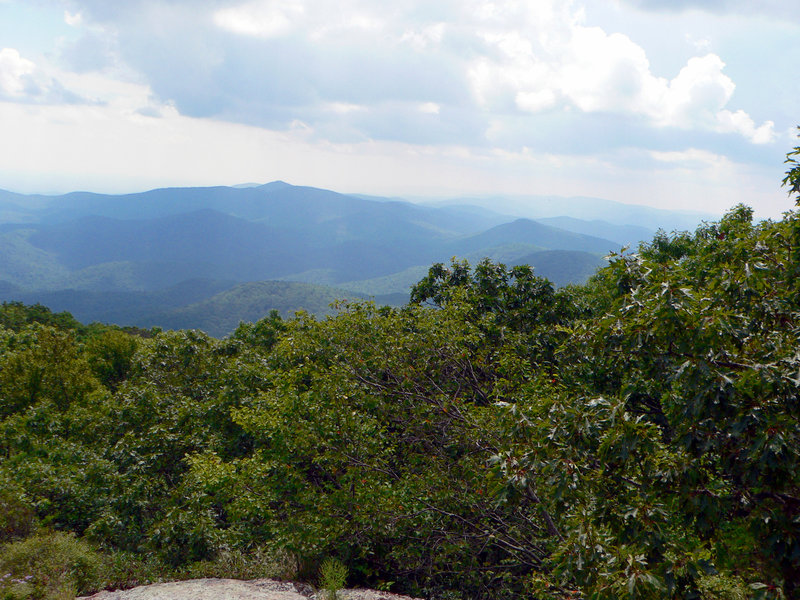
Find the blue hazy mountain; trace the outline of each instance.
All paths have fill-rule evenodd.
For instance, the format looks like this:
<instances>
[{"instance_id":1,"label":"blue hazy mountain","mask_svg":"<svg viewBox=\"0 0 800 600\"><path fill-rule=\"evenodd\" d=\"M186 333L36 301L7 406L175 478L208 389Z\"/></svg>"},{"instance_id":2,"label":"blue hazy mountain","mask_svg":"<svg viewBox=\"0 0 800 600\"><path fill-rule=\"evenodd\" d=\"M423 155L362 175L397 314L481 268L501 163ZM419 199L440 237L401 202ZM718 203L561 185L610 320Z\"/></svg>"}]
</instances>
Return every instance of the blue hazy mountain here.
<instances>
[{"instance_id":1,"label":"blue hazy mountain","mask_svg":"<svg viewBox=\"0 0 800 600\"><path fill-rule=\"evenodd\" d=\"M615 225L631 225L654 231L661 229L668 231L694 230L701 222L717 219L722 215L698 211L670 210L617 202L601 198L550 196L482 196L433 201L428 205L441 207L471 205L515 217L534 219L542 221L557 217L567 217L584 221L602 221ZM593 234L602 237L600 232Z\"/></svg>"},{"instance_id":2,"label":"blue hazy mountain","mask_svg":"<svg viewBox=\"0 0 800 600\"><path fill-rule=\"evenodd\" d=\"M479 251L483 248L494 247L504 244L529 244L542 249L557 250L573 250L596 253L604 255L614 250L618 250L619 244L610 240L558 228L528 219L517 219L511 222L499 225L480 233L452 243L451 247L456 254L461 255L472 253Z\"/></svg>"},{"instance_id":3,"label":"blue hazy mountain","mask_svg":"<svg viewBox=\"0 0 800 600\"><path fill-rule=\"evenodd\" d=\"M78 192L58 196L26 195L0 191L0 300L36 301L74 312L79 318L138 324L150 314L182 323L216 323L215 330L231 320L199 315L229 309L230 315L250 314L271 303L284 312L303 307L303 295L318 313L321 300L343 293L306 285L274 285L276 279L299 284L344 285L352 293L403 302L416 276L434 262L448 262L452 256L467 257L474 262L486 256L512 264L527 260L558 285L584 281L602 261L602 256L621 247L621 239L648 236L642 225L559 217L536 221L469 204L422 205L391 198L350 195L277 181L268 184L233 187L165 188L136 194L112 195ZM254 282L260 283L228 293L235 286ZM642 211L625 209L638 218Z\"/></svg>"},{"instance_id":4,"label":"blue hazy mountain","mask_svg":"<svg viewBox=\"0 0 800 600\"><path fill-rule=\"evenodd\" d=\"M606 261L594 254L588 252L568 250L545 250L531 253L509 261L509 265L518 265L525 264L533 266L535 274L548 279L558 286L583 283L601 267L605 265Z\"/></svg>"},{"instance_id":5,"label":"blue hazy mountain","mask_svg":"<svg viewBox=\"0 0 800 600\"><path fill-rule=\"evenodd\" d=\"M621 246L627 245L633 247L644 241L648 241L652 239L657 230L636 225L624 224L616 224L600 219L586 220L565 216L536 219L540 223L577 233L599 237L617 242Z\"/></svg>"}]
</instances>

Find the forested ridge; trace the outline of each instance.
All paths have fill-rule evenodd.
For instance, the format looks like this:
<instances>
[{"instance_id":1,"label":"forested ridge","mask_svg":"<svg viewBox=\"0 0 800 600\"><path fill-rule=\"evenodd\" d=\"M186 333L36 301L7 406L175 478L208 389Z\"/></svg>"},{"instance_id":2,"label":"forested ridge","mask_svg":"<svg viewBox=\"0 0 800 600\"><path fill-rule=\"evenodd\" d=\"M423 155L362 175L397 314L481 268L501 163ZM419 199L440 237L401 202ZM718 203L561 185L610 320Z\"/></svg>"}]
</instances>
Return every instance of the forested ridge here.
<instances>
[{"instance_id":1,"label":"forested ridge","mask_svg":"<svg viewBox=\"0 0 800 600\"><path fill-rule=\"evenodd\" d=\"M704 224L693 233L661 233L636 250L619 252L585 285L556 288L524 266L510 268L492 262L436 264L414 288L409 305L398 309L351 302L323 320L303 313L287 320L274 313L219 340L196 331L129 330L96 324L86 325L40 306L6 303L0 311L0 555L0 594L7 598L45 597L173 577L281 575L314 580L319 563L332 556L349 568L349 582L436 598L800 598L800 220L796 211L777 221L752 222L752 210L738 205L718 222ZM786 186L798 194L800 148L789 154Z\"/></svg>"},{"instance_id":2,"label":"forested ridge","mask_svg":"<svg viewBox=\"0 0 800 600\"><path fill-rule=\"evenodd\" d=\"M75 193L58 196L29 196L0 192L0 301L44 304L55 312L68 311L80 321L170 329L200 329L218 338L231 334L239 322L258 319L274 308L287 318L299 309L324 317L333 298L373 299L379 304L401 305L408 302L410 287L424 275L431 264L458 256L476 262L485 257L510 265L529 264L557 285L585 282L603 262L602 257L611 250L651 238L656 228L647 229L656 220L667 230L694 228L705 215L619 204L600 200L526 197L527 212L507 215L470 205L433 206L386 198L367 198L275 181L265 185L245 188L213 187L163 189L124 195ZM553 213L553 205L580 218L533 219Z\"/></svg>"}]
</instances>

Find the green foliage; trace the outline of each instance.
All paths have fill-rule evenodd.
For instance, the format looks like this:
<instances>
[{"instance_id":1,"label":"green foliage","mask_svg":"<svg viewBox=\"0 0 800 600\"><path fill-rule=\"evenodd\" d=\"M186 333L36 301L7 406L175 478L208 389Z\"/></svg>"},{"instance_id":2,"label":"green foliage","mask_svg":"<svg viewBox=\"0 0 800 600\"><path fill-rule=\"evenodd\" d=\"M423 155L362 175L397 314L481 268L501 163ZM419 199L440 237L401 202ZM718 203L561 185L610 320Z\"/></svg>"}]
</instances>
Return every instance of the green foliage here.
<instances>
[{"instance_id":1,"label":"green foliage","mask_svg":"<svg viewBox=\"0 0 800 600\"><path fill-rule=\"evenodd\" d=\"M165 332L146 342L134 358L130 376L109 405L109 418L114 425L113 435L103 453L118 469L105 510L91 526L89 533L127 550L146 548L158 552L163 559L174 566L193 560L209 560L224 541L213 509L201 506L196 495L180 484L189 468L185 458L194 453L217 452L226 457L237 455L250 446L248 440L230 418L230 410L239 403L239 380L247 377L246 367L239 368L233 359L237 351L235 343L218 341L196 332ZM258 385L258 379L249 379L248 384Z\"/></svg>"},{"instance_id":2,"label":"green foliage","mask_svg":"<svg viewBox=\"0 0 800 600\"><path fill-rule=\"evenodd\" d=\"M179 571L179 577L190 579L211 577L247 580L262 578L269 578L285 580L290 580L295 578L297 574L297 566L292 556L284 552L268 549L262 547L244 551L237 549L224 548L219 551L213 560L190 563Z\"/></svg>"},{"instance_id":3,"label":"green foliage","mask_svg":"<svg viewBox=\"0 0 800 600\"><path fill-rule=\"evenodd\" d=\"M800 206L800 162L798 162L798 157L800 157L800 146L797 146L787 154L785 164L790 165L782 182L782 185L789 188L789 193L797 194L796 200ZM800 131L800 127L798 127L798 131Z\"/></svg>"},{"instance_id":4,"label":"green foliage","mask_svg":"<svg viewBox=\"0 0 800 600\"><path fill-rule=\"evenodd\" d=\"M345 587L346 582L348 575L348 569L346 565L334 557L327 557L321 564L319 570L319 587L324 590L327 600L336 600L340 598L339 591Z\"/></svg>"},{"instance_id":5,"label":"green foliage","mask_svg":"<svg viewBox=\"0 0 800 600\"><path fill-rule=\"evenodd\" d=\"M791 222L751 224L751 210L739 206L717 223L702 227L694 234L660 235L636 254L618 255L598 277L608 296L616 299L607 312L574 327L574 345L563 347L562 372L570 395L588 395L586 406L562 425L573 442L552 455L547 447L522 456L531 471L542 472L545 464L557 464L574 449L574 440L590 443L581 454L600 458L596 465L577 459L576 485L561 513L581 515L570 527L571 545L562 550L566 569L575 574L586 588L616 594L626 582L638 594L689 595L703 574L724 566L752 581L766 579L771 587L795 593L800 553L798 523L798 449L800 445L797 396L798 299L792 291ZM587 536L605 536L604 551L586 556ZM658 512L643 520L642 510ZM542 439L543 433L533 433L530 439ZM617 553L623 543L627 554Z\"/></svg>"},{"instance_id":6,"label":"green foliage","mask_svg":"<svg viewBox=\"0 0 800 600\"><path fill-rule=\"evenodd\" d=\"M34 508L26 496L22 488L13 482L3 478L0 482L0 544L28 536L35 527L35 515Z\"/></svg>"},{"instance_id":7,"label":"green foliage","mask_svg":"<svg viewBox=\"0 0 800 600\"><path fill-rule=\"evenodd\" d=\"M405 585L440 589L454 582L446 572L457 569L462 585L498 597L515 594L514 575L541 563L546 553L539 546L527 547L539 535L526 532L531 519L537 520L538 509L526 510L511 503L498 507L484 466L497 435L495 399L506 392L517 371L513 348L504 349L504 343L515 335L495 322L495 315L473 315L470 305L455 303L436 311L417 307L398 311L366 305L348 305L337 318L319 322L307 318L292 320L270 356L270 388L245 407L233 412L235 420L254 438L254 454L229 463L211 455L193 457L193 477L224 504L226 515L239 519L248 535L258 534L284 545L306 562L331 554L346 557L354 575L373 582L402 570L408 572ZM438 547L435 558L426 549Z\"/></svg>"},{"instance_id":8,"label":"green foliage","mask_svg":"<svg viewBox=\"0 0 800 600\"><path fill-rule=\"evenodd\" d=\"M0 552L0 593L4 599L24 600L65 600L73 598L77 595L95 591L101 587L105 576L105 568L102 558L85 542L72 535L59 532L41 532L32 537L5 545Z\"/></svg>"},{"instance_id":9,"label":"green foliage","mask_svg":"<svg viewBox=\"0 0 800 600\"><path fill-rule=\"evenodd\" d=\"M751 595L752 589L747 586L739 577L725 577L717 575L708 575L700 578L698 582L698 589L702 600L747 600Z\"/></svg>"},{"instance_id":10,"label":"green foliage","mask_svg":"<svg viewBox=\"0 0 800 600\"><path fill-rule=\"evenodd\" d=\"M52 313L50 309L40 304L28 306L18 302L3 302L0 306L0 327L18 332L26 326L37 323L63 329L70 329L77 330L82 329L82 325L66 312Z\"/></svg>"},{"instance_id":11,"label":"green foliage","mask_svg":"<svg viewBox=\"0 0 800 600\"><path fill-rule=\"evenodd\" d=\"M440 307L455 302L462 302L472 307L469 316L473 318L488 314L494 315L496 323L513 331L528 333L539 330L544 326L554 326L571 318L568 303L560 302L564 295L557 294L549 281L535 276L532 269L525 264L508 269L502 264L495 264L487 259L482 261L471 271L467 262L453 259L449 269L438 263L432 266L427 276L411 289L411 303L418 304L428 302Z\"/></svg>"},{"instance_id":12,"label":"green foliage","mask_svg":"<svg viewBox=\"0 0 800 600\"><path fill-rule=\"evenodd\" d=\"M105 555L107 570L106 580L103 586L107 589L126 589L175 579L176 573L153 554L112 550L106 550Z\"/></svg>"},{"instance_id":13,"label":"green foliage","mask_svg":"<svg viewBox=\"0 0 800 600\"><path fill-rule=\"evenodd\" d=\"M51 327L37 324L26 328L15 334L5 334L0 329L0 346L4 347L0 358L0 389L4 390L0 401L0 417L11 415L43 401L49 401L62 411L74 402L80 402L97 387L97 382L89 373L72 333Z\"/></svg>"},{"instance_id":14,"label":"green foliage","mask_svg":"<svg viewBox=\"0 0 800 600\"><path fill-rule=\"evenodd\" d=\"M93 373L103 385L113 392L128 376L133 364L133 358L138 346L136 338L119 330L110 329L91 338L84 347L88 362Z\"/></svg>"},{"instance_id":15,"label":"green foliage","mask_svg":"<svg viewBox=\"0 0 800 600\"><path fill-rule=\"evenodd\" d=\"M278 310L272 308L266 316L253 323L240 323L232 336L234 340L238 340L251 347L266 351L270 351L277 341L282 333L286 330L286 326Z\"/></svg>"}]
</instances>

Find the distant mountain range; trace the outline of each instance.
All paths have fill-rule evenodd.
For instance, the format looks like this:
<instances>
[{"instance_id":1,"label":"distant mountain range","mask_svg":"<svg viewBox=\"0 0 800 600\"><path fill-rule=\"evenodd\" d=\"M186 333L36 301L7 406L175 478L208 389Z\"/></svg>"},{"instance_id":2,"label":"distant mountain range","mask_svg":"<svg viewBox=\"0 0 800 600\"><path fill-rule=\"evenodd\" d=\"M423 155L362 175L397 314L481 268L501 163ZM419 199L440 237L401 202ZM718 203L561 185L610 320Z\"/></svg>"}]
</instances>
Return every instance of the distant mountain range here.
<instances>
[{"instance_id":1,"label":"distant mountain range","mask_svg":"<svg viewBox=\"0 0 800 600\"><path fill-rule=\"evenodd\" d=\"M0 300L38 301L56 310L70 310L77 318L131 325L205 329L216 336L228 333L242 320L253 320L275 308L287 315L300 308L323 315L334 298L375 298L378 302L404 303L411 285L424 276L430 264L464 256L474 263L485 256L509 264L528 264L558 285L582 282L603 264L602 256L623 246L651 238L656 227L692 229L704 216L631 206L597 199L560 199L561 214L548 214L556 209L550 200L530 200L528 214L521 199L498 198L478 200L479 206L456 201L430 205L295 186L280 181L262 185L159 189L137 194L111 195L77 192L58 196L24 195L0 191Z\"/></svg>"},{"instance_id":2,"label":"distant mountain range","mask_svg":"<svg viewBox=\"0 0 800 600\"><path fill-rule=\"evenodd\" d=\"M565 217L580 221L590 221L594 225L632 225L652 231L663 229L668 232L676 230L693 230L702 220L717 220L721 215L695 211L660 209L638 205L625 204L601 198L548 196L486 196L434 201L433 206L468 206L485 208L502 214L539 220L547 222L551 219L562 218L560 227L569 222ZM585 226L576 224L580 229Z\"/></svg>"}]
</instances>

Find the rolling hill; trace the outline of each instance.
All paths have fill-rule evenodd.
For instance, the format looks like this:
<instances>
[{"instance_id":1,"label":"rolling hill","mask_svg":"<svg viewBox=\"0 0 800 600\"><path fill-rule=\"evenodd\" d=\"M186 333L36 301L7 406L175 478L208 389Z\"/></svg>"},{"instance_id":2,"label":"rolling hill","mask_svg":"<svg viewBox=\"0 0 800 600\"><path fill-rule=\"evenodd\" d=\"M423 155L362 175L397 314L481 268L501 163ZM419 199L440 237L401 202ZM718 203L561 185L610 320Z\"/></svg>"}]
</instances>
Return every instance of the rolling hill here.
<instances>
[{"instance_id":1,"label":"rolling hill","mask_svg":"<svg viewBox=\"0 0 800 600\"><path fill-rule=\"evenodd\" d=\"M338 300L352 300L365 299L365 296L330 287L298 282L266 281L241 284L201 301L171 310L153 314L143 318L136 324L145 327L159 326L170 329L198 328L213 336L222 337L229 334L242 322L254 322L276 309L283 317L288 317L301 310L323 317L336 311L330 305Z\"/></svg>"},{"instance_id":2,"label":"rolling hill","mask_svg":"<svg viewBox=\"0 0 800 600\"><path fill-rule=\"evenodd\" d=\"M599 237L617 242L621 246L629 245L635 247L639 242L651 240L657 229L625 224L621 225L598 219L589 220L577 219L572 217L562 216L537 219L540 223L577 233Z\"/></svg>"},{"instance_id":3,"label":"rolling hill","mask_svg":"<svg viewBox=\"0 0 800 600\"><path fill-rule=\"evenodd\" d=\"M602 256L620 248L622 239L647 237L647 229L633 223L582 220L575 217L516 218L479 206L460 204L430 206L394 199L353 195L277 182L237 187L165 188L136 194L112 195L78 192L57 196L28 196L0 190L0 299L44 303L57 310L70 310L82 321L97 320L122 324L204 328L222 336L242 320L257 318L273 307L287 314L301 308L323 315L336 297L373 297L379 302L402 303L432 262L447 262L453 257L467 257L472 263L487 257L510 264L528 263L559 286L584 281L602 262ZM652 215L652 209L625 208L633 216Z\"/></svg>"},{"instance_id":4,"label":"rolling hill","mask_svg":"<svg viewBox=\"0 0 800 600\"><path fill-rule=\"evenodd\" d=\"M618 249L618 244L606 239L564 230L528 219L518 219L508 223L498 225L483 232L453 243L451 247L455 254L462 255L478 251L484 248L514 243L529 244L542 249L559 250L574 250L602 254L606 254L610 251Z\"/></svg>"}]
</instances>

